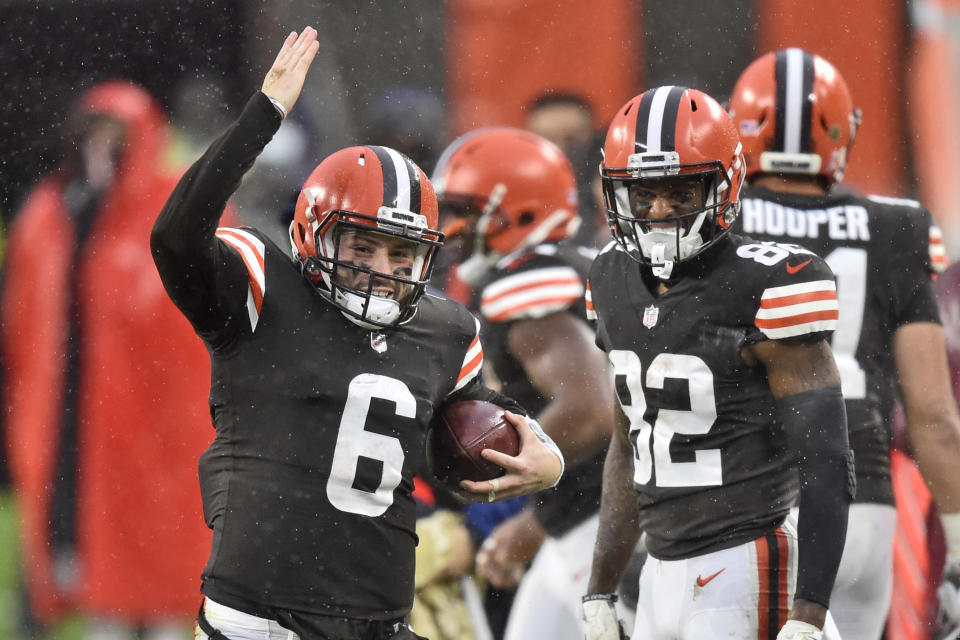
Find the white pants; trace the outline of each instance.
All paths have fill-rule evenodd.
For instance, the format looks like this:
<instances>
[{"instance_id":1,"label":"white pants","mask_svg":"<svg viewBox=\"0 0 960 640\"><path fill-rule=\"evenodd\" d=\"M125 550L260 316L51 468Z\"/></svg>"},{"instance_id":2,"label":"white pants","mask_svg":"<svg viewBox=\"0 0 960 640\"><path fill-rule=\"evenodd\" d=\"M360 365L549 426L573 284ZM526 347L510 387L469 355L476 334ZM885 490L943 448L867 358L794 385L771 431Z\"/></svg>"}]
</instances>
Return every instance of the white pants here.
<instances>
[{"instance_id":1,"label":"white pants","mask_svg":"<svg viewBox=\"0 0 960 640\"><path fill-rule=\"evenodd\" d=\"M205 617L212 627L218 630L231 640L299 640L299 636L274 621L241 612L206 598L204 606ZM194 634L195 640L205 640L209 637L196 625Z\"/></svg>"},{"instance_id":2,"label":"white pants","mask_svg":"<svg viewBox=\"0 0 960 640\"><path fill-rule=\"evenodd\" d=\"M893 506L869 503L854 503L849 506L849 516L844 550L831 597L830 611L844 640L877 640L882 635L890 605L893 576L893 543L896 525L896 510Z\"/></svg>"},{"instance_id":3,"label":"white pants","mask_svg":"<svg viewBox=\"0 0 960 640\"><path fill-rule=\"evenodd\" d=\"M638 608L632 637L636 640L702 640L708 638L722 638L732 640L754 640L767 637L774 640L792 604L795 588L797 564L797 537L791 518L773 534L732 548L683 560L667 561L648 557L640 576ZM829 616L824 635L824 640L840 640Z\"/></svg>"},{"instance_id":4,"label":"white pants","mask_svg":"<svg viewBox=\"0 0 960 640\"><path fill-rule=\"evenodd\" d=\"M559 538L547 538L537 553L529 569L523 577L512 605L503 640L529 640L535 638L549 638L553 640L583 640L581 597L586 593L591 570L593 550L599 523L599 515L594 515Z\"/></svg>"}]
</instances>

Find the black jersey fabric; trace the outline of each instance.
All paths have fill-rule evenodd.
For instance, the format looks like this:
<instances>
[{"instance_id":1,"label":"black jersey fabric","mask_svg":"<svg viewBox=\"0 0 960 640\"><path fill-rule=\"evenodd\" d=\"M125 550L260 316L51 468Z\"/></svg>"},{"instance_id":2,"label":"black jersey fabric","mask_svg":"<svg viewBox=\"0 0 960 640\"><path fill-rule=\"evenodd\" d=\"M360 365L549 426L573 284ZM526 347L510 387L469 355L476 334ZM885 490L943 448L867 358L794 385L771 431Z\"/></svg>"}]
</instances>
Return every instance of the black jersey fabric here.
<instances>
[{"instance_id":1,"label":"black jersey fabric","mask_svg":"<svg viewBox=\"0 0 960 640\"><path fill-rule=\"evenodd\" d=\"M478 287L472 306L480 313L485 356L502 385L503 392L516 400L534 415L544 409L549 401L531 383L521 363L511 354L508 343L509 333L515 322L543 317L552 313L569 313L586 322L583 296L587 275L596 251L568 243L541 245L532 250L503 258ZM531 497L534 514L549 535L559 537L599 511L603 465L606 453L603 449L590 459L577 465L568 465L560 482L552 489L540 492Z\"/></svg>"},{"instance_id":2,"label":"black jersey fabric","mask_svg":"<svg viewBox=\"0 0 960 640\"><path fill-rule=\"evenodd\" d=\"M655 295L657 281L613 242L601 252L590 271L587 313L596 318L597 344L606 351L613 366L617 397L630 423L630 438L634 448L634 487L638 493L640 527L646 532L648 552L659 559L682 559L741 544L768 534L784 520L799 492L795 457L788 449L762 365L749 366L740 355L743 346L771 339L813 339L829 336L836 318L835 281L827 265L815 255L777 246L763 246L731 234L695 258L680 264L667 292Z\"/></svg>"},{"instance_id":3,"label":"black jersey fabric","mask_svg":"<svg viewBox=\"0 0 960 640\"><path fill-rule=\"evenodd\" d=\"M839 190L826 195L785 194L754 186L745 190L741 213L734 228L758 240L799 244L823 257L836 274L841 317L831 342L842 381L848 421L849 440L856 457L857 492L855 501L894 505L890 474L893 405L897 392L897 374L892 345L894 333L902 326L916 322L940 322L931 275L931 231L937 235L930 215L917 201L855 194Z\"/></svg>"},{"instance_id":4,"label":"black jersey fabric","mask_svg":"<svg viewBox=\"0 0 960 640\"><path fill-rule=\"evenodd\" d=\"M478 373L482 357L476 319L460 304L426 294L413 318L394 331L370 332L350 322L300 275L299 265L256 229L217 229L218 218L244 173L280 125L280 118L264 94L257 92L237 120L185 174L155 223L152 242L156 264L169 294L208 345L212 362L210 406L217 437L198 463L205 516L215 535L202 579L202 592L220 603L291 626L305 637L317 637L330 616L390 621L408 614L413 598L415 531L413 473L422 466L423 437L436 407L446 400L464 397L481 388Z\"/></svg>"}]
</instances>

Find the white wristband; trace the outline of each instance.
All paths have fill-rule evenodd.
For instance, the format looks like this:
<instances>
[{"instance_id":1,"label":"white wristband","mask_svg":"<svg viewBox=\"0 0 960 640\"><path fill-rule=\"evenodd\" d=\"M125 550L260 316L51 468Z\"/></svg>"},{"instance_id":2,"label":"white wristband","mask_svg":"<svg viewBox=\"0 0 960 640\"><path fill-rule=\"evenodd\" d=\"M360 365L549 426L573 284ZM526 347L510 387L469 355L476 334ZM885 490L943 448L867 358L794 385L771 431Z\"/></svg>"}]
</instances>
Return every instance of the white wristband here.
<instances>
[{"instance_id":1,"label":"white wristband","mask_svg":"<svg viewBox=\"0 0 960 640\"><path fill-rule=\"evenodd\" d=\"M283 104L274 98L268 96L268 98L280 114L282 119L286 118L287 111Z\"/></svg>"},{"instance_id":2,"label":"white wristband","mask_svg":"<svg viewBox=\"0 0 960 640\"><path fill-rule=\"evenodd\" d=\"M960 512L944 514L940 515L945 537L947 556L950 559L960 559Z\"/></svg>"},{"instance_id":3,"label":"white wristband","mask_svg":"<svg viewBox=\"0 0 960 640\"><path fill-rule=\"evenodd\" d=\"M555 486L562 477L565 470L565 462L564 457L556 443L546 434L540 424L534 419L528 416L526 419L532 430L539 440L552 452L557 456L561 463L561 473L551 487Z\"/></svg>"}]
</instances>

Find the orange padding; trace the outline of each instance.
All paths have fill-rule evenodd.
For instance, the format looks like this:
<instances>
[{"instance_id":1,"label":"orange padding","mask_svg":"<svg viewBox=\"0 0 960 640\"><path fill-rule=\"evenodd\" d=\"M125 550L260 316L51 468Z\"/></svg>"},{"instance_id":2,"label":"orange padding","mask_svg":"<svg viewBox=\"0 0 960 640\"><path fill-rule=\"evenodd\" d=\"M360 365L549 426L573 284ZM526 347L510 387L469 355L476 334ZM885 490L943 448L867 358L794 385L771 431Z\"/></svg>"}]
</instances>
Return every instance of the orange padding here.
<instances>
[{"instance_id":1,"label":"orange padding","mask_svg":"<svg viewBox=\"0 0 960 640\"><path fill-rule=\"evenodd\" d=\"M913 461L903 452L894 449L891 458L891 469L894 493L897 501L897 527L895 537L893 563L894 575L891 607L886 630L886 640L927 640L930 636L929 604L934 595L934 588L928 539L927 523L933 507L931 496L921 475Z\"/></svg>"}]
</instances>

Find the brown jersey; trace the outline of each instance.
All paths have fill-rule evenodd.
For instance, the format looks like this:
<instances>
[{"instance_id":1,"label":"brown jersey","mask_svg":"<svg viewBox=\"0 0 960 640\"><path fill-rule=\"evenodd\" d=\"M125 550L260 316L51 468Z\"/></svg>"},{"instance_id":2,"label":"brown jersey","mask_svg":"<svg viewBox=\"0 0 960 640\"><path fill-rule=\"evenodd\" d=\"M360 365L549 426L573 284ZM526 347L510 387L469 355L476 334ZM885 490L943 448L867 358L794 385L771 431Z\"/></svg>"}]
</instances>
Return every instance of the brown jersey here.
<instances>
[{"instance_id":1,"label":"brown jersey","mask_svg":"<svg viewBox=\"0 0 960 640\"><path fill-rule=\"evenodd\" d=\"M680 559L740 544L771 532L784 518L798 495L798 477L793 455L787 448L763 367L747 365L740 353L744 346L761 341L826 336L836 325L837 305L833 273L820 258L794 245L759 244L731 235L682 266L682 275L660 296L650 292L658 283L613 242L596 259L591 271L587 296L588 312L596 318L597 344L607 352L614 369L616 394L630 423L629 437L634 447L634 486L639 495L640 521L650 553L657 558Z\"/></svg>"}]
</instances>

